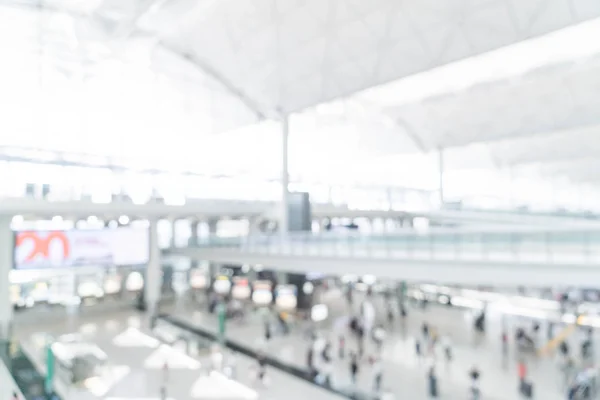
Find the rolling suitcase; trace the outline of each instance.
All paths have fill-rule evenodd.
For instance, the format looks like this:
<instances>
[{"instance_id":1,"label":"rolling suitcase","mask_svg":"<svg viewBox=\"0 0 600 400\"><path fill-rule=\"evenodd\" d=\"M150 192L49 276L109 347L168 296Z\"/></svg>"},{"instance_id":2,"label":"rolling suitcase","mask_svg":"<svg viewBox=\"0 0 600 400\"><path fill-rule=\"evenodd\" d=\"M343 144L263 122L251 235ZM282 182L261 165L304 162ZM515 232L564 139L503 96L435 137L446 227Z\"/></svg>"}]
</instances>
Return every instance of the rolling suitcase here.
<instances>
[{"instance_id":1,"label":"rolling suitcase","mask_svg":"<svg viewBox=\"0 0 600 400\"><path fill-rule=\"evenodd\" d=\"M533 397L533 386L531 382L523 381L520 386L520 391L524 398L528 399L532 399Z\"/></svg>"}]
</instances>

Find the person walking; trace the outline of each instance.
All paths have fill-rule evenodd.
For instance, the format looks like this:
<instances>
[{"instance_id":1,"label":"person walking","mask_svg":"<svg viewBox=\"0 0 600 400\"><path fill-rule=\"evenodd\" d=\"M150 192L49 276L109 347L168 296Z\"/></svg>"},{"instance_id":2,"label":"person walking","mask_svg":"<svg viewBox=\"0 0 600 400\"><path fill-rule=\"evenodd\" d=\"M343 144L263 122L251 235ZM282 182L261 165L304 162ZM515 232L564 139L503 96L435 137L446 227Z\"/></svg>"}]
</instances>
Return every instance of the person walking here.
<instances>
[{"instance_id":1,"label":"person walking","mask_svg":"<svg viewBox=\"0 0 600 400\"><path fill-rule=\"evenodd\" d=\"M415 352L416 356L419 361L421 360L422 353L421 344L420 340L417 337L415 340Z\"/></svg>"},{"instance_id":2,"label":"person walking","mask_svg":"<svg viewBox=\"0 0 600 400\"><path fill-rule=\"evenodd\" d=\"M525 361L522 359L520 359L517 366L519 382L519 392L523 397L528 399L532 398L533 394L533 384L527 380L527 367Z\"/></svg>"},{"instance_id":3,"label":"person walking","mask_svg":"<svg viewBox=\"0 0 600 400\"><path fill-rule=\"evenodd\" d=\"M353 384L356 384L357 380L357 376L359 371L358 358L356 354L357 353L352 352L350 355L350 366L351 380Z\"/></svg>"},{"instance_id":4,"label":"person walking","mask_svg":"<svg viewBox=\"0 0 600 400\"><path fill-rule=\"evenodd\" d=\"M373 377L373 390L377 393L381 392L383 368L381 360L379 356L376 356L371 359L371 366Z\"/></svg>"},{"instance_id":5,"label":"person walking","mask_svg":"<svg viewBox=\"0 0 600 400\"><path fill-rule=\"evenodd\" d=\"M364 345L365 329L363 325L359 323L357 334L358 355L359 358L362 358L364 354Z\"/></svg>"},{"instance_id":6,"label":"person walking","mask_svg":"<svg viewBox=\"0 0 600 400\"><path fill-rule=\"evenodd\" d=\"M267 367L265 355L261 354L258 354L257 359L258 366L257 375L257 379L261 384L265 385L267 376L266 375L266 365Z\"/></svg>"},{"instance_id":7,"label":"person walking","mask_svg":"<svg viewBox=\"0 0 600 400\"><path fill-rule=\"evenodd\" d=\"M271 326L269 322L270 321L266 321L264 325L264 335L266 343L269 343L270 340L272 335L271 330Z\"/></svg>"},{"instance_id":8,"label":"person walking","mask_svg":"<svg viewBox=\"0 0 600 400\"><path fill-rule=\"evenodd\" d=\"M339 359L344 359L345 355L345 337L344 335L340 335L339 337L338 344L338 353Z\"/></svg>"},{"instance_id":9,"label":"person walking","mask_svg":"<svg viewBox=\"0 0 600 400\"><path fill-rule=\"evenodd\" d=\"M448 336L444 336L442 340L442 344L444 351L446 362L448 366L452 360L452 356L453 356L452 352L452 348L451 344L450 339Z\"/></svg>"},{"instance_id":10,"label":"person walking","mask_svg":"<svg viewBox=\"0 0 600 400\"><path fill-rule=\"evenodd\" d=\"M312 342L308 349L307 354L306 363L307 361L307 368L309 372L309 374L311 378L312 379L315 374L314 357L314 345Z\"/></svg>"},{"instance_id":11,"label":"person walking","mask_svg":"<svg viewBox=\"0 0 600 400\"><path fill-rule=\"evenodd\" d=\"M508 354L508 333L507 335L506 331L503 331L501 338L502 348L502 352L503 356L507 356Z\"/></svg>"},{"instance_id":12,"label":"person walking","mask_svg":"<svg viewBox=\"0 0 600 400\"><path fill-rule=\"evenodd\" d=\"M327 363L331 361L331 353L330 355L331 349L331 344L329 340L327 340L322 350L321 355L322 361Z\"/></svg>"},{"instance_id":13,"label":"person walking","mask_svg":"<svg viewBox=\"0 0 600 400\"><path fill-rule=\"evenodd\" d=\"M169 367L167 362L166 361L163 365L162 372L162 380L160 390L160 396L161 400L165 400L167 397L167 390L169 378Z\"/></svg>"},{"instance_id":14,"label":"person walking","mask_svg":"<svg viewBox=\"0 0 600 400\"><path fill-rule=\"evenodd\" d=\"M381 352L386 334L385 330L384 330L383 326L379 325L378 325L373 329L372 338L378 351Z\"/></svg>"},{"instance_id":15,"label":"person walking","mask_svg":"<svg viewBox=\"0 0 600 400\"><path fill-rule=\"evenodd\" d=\"M394 323L394 312L392 304L388 302L387 305L387 319L388 325L390 329L393 329Z\"/></svg>"},{"instance_id":16,"label":"person walking","mask_svg":"<svg viewBox=\"0 0 600 400\"><path fill-rule=\"evenodd\" d=\"M518 360L517 369L519 381L520 386L521 385L526 381L527 375L527 368L524 360L522 358Z\"/></svg>"},{"instance_id":17,"label":"person walking","mask_svg":"<svg viewBox=\"0 0 600 400\"><path fill-rule=\"evenodd\" d=\"M429 339L429 327L427 323L425 322L423 322L421 329L422 331L423 337L427 342Z\"/></svg>"},{"instance_id":18,"label":"person walking","mask_svg":"<svg viewBox=\"0 0 600 400\"><path fill-rule=\"evenodd\" d=\"M333 363L329 360L323 360L319 374L319 384L324 385L322 386L329 387L331 384L331 376L333 368Z\"/></svg>"},{"instance_id":19,"label":"person walking","mask_svg":"<svg viewBox=\"0 0 600 400\"><path fill-rule=\"evenodd\" d=\"M438 386L437 377L435 373L435 368L433 365L429 368L427 376L428 380L428 393L431 398L437 398L438 396Z\"/></svg>"},{"instance_id":20,"label":"person walking","mask_svg":"<svg viewBox=\"0 0 600 400\"><path fill-rule=\"evenodd\" d=\"M225 375L230 379L235 379L236 377L237 363L237 358L235 352L231 352L227 358L226 360L226 364L224 368Z\"/></svg>"},{"instance_id":21,"label":"person walking","mask_svg":"<svg viewBox=\"0 0 600 400\"><path fill-rule=\"evenodd\" d=\"M472 399L474 400L478 400L480 397L480 390L479 386L480 376L481 375L479 369L475 366L474 365L469 374L469 375L471 379L471 391Z\"/></svg>"}]
</instances>

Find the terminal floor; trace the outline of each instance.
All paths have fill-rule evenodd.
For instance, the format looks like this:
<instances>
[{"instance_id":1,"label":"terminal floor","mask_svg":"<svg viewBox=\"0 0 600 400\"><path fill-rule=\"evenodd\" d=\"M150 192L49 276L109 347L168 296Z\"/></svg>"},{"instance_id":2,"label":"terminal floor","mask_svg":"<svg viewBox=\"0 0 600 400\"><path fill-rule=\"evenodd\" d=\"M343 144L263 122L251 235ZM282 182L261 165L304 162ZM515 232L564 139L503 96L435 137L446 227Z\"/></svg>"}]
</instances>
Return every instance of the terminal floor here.
<instances>
[{"instance_id":1,"label":"terminal floor","mask_svg":"<svg viewBox=\"0 0 600 400\"><path fill-rule=\"evenodd\" d=\"M488 313L486 335L476 334L473 329L473 312L430 305L426 311L411 307L405 322L396 321L385 341L382 354L384 374L383 387L395 394L397 398L426 399L426 373L430 364L435 363L440 385L441 399L467 399L470 382L468 372L474 365L482 372L480 385L484 399L497 400L513 400L519 397L517 390L518 385L516 353L512 347L508 357L503 357L501 347L501 324L530 327L531 321L512 318L502 320L500 316ZM263 348L270 354L302 367L306 366L307 353L310 343L300 328L296 329L288 336L277 335L266 345L264 338L264 325L259 318L252 318L246 323L230 322L227 329L228 338L258 348ZM555 356L538 357L531 355L526 357L530 379L534 384L536 398L547 400L566 399L564 380ZM420 359L415 356L415 337L421 337L421 326L424 321L437 330L440 336L447 336L452 343L454 358L450 364L446 363L439 348L435 358ZM336 386L350 386L349 368L347 361L337 360L337 331L327 323L320 327L321 334L332 339L333 346L332 353L335 357L332 381ZM216 330L217 325L216 316L207 314L201 307L186 310L180 309L173 314L205 328ZM372 377L367 363L363 363L359 376L359 387L364 390L372 390ZM375 354L375 346L367 345L366 354ZM545 331L540 332L540 343L544 342ZM349 346L355 345L354 340L347 340ZM576 339L572 337L573 350Z\"/></svg>"},{"instance_id":2,"label":"terminal floor","mask_svg":"<svg viewBox=\"0 0 600 400\"><path fill-rule=\"evenodd\" d=\"M146 362L157 351L155 348L140 346L123 347L115 345L113 339L130 327L138 329L144 333L149 334L147 320L142 314L135 312L115 312L107 315L81 318L73 317L67 322L41 324L36 326L17 328L17 333L23 342L27 342L35 333L45 332L55 336L73 333L79 333L88 340L95 343L107 354L110 366L116 370L124 367L129 372L119 377L118 381L112 382L104 389L100 387L99 392L95 395L86 390L74 388L63 388L64 400L120 399L159 399L161 382L164 376L160 366L148 368ZM289 399L336 400L337 396L278 371L272 369L268 370L268 378L265 385L256 383L255 362L240 355L236 357L237 380L244 386L259 394L254 398L272 400ZM205 371L209 360L200 358L202 369L191 369L169 362L170 367L168 375L167 394L169 399L208 399L243 400L252 398L245 389L243 395L227 395L222 380L213 383ZM162 361L157 362L162 366Z\"/></svg>"}]
</instances>

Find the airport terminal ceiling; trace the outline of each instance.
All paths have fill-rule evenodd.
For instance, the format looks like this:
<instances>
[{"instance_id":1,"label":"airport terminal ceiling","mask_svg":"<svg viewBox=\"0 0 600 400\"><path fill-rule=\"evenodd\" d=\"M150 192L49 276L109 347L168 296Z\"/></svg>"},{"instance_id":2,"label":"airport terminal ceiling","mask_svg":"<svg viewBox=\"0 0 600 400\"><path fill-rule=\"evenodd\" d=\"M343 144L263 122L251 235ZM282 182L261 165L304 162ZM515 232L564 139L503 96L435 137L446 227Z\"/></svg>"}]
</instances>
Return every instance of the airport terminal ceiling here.
<instances>
[{"instance_id":1,"label":"airport terminal ceiling","mask_svg":"<svg viewBox=\"0 0 600 400\"><path fill-rule=\"evenodd\" d=\"M13 132L6 144L122 157L139 152L140 141L144 139L146 157L176 170L198 169L276 177L279 163L278 119L282 113L291 113L290 171L302 178L318 176L332 181L371 180L380 184L421 185L423 189L436 189L438 150L443 147L447 186L463 171L461 177L487 174L504 188L508 179L541 177L548 193L569 184L579 193L595 191L599 151L598 130L600 44L581 38L598 37L600 30L600 3L592 0L453 1L269 0L251 1L168 0L144 1L0 0L0 44L12 54L2 66L0 104L12 111L2 123Z\"/></svg>"}]
</instances>

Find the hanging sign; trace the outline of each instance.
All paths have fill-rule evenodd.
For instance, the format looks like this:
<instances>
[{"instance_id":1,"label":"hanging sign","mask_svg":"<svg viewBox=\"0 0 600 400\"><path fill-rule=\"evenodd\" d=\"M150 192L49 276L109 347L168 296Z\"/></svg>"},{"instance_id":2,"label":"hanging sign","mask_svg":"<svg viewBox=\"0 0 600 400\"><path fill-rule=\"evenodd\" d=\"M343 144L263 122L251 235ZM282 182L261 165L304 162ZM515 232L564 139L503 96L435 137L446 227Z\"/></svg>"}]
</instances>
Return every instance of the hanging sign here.
<instances>
[{"instance_id":1,"label":"hanging sign","mask_svg":"<svg viewBox=\"0 0 600 400\"><path fill-rule=\"evenodd\" d=\"M276 304L278 308L288 310L295 309L297 305L297 287L294 285L277 285L275 292L276 292Z\"/></svg>"},{"instance_id":2,"label":"hanging sign","mask_svg":"<svg viewBox=\"0 0 600 400\"><path fill-rule=\"evenodd\" d=\"M252 301L258 305L267 305L272 303L273 299L272 286L272 282L267 280L258 280L253 283Z\"/></svg>"},{"instance_id":3,"label":"hanging sign","mask_svg":"<svg viewBox=\"0 0 600 400\"><path fill-rule=\"evenodd\" d=\"M240 300L246 300L250 298L251 294L251 290L248 278L244 277L233 277L232 298Z\"/></svg>"}]
</instances>

